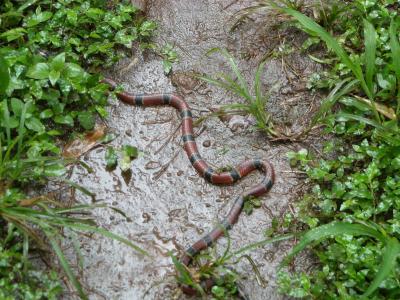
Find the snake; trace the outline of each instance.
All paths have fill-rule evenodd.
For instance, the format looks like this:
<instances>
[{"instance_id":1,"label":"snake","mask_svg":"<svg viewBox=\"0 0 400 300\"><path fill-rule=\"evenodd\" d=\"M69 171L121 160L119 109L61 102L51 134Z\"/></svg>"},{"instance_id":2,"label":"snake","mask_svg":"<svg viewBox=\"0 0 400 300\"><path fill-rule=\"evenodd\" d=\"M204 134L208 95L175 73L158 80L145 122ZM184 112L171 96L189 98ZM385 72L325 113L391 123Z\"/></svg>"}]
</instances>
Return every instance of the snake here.
<instances>
[{"instance_id":1,"label":"snake","mask_svg":"<svg viewBox=\"0 0 400 300\"><path fill-rule=\"evenodd\" d=\"M252 197L259 197L269 192L274 183L275 177L274 168L270 162L262 159L252 159L246 160L232 168L228 171L220 172L211 168L199 153L193 129L193 117L189 106L185 100L178 95L173 93L149 94L134 94L124 91L117 90L115 93L118 99L127 104L135 106L149 107L156 106L171 106L179 111L181 119L182 135L183 147L189 159L191 164L200 176L210 183L216 185L229 185L233 184L253 171L258 170L264 174L263 180L257 185L245 191L235 199L233 204L226 217L207 234L186 249L179 262L188 267L196 255L213 244L229 230L230 230L237 221L243 209L246 200ZM181 289L185 294L192 295L197 294L197 290L189 285L181 284ZM210 278L201 282L202 287L208 290L214 285L216 279ZM105 78L101 82L109 85L110 90L116 90L118 84L111 79Z\"/></svg>"}]
</instances>

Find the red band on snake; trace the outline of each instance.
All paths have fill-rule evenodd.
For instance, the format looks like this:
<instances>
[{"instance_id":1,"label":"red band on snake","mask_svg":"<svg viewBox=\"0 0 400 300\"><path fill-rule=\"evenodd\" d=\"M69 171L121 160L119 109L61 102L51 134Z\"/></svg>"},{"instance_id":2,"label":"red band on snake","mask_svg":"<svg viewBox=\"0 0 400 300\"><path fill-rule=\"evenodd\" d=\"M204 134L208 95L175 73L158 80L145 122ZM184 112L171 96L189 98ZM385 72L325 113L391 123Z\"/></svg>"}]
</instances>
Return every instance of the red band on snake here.
<instances>
[{"instance_id":1,"label":"red band on snake","mask_svg":"<svg viewBox=\"0 0 400 300\"><path fill-rule=\"evenodd\" d=\"M182 138L184 148L191 163L198 173L210 183L220 185L227 185L232 184L244 177L254 170L259 170L265 174L263 181L259 184L246 191L235 200L233 205L228 214L219 225L210 232L187 249L180 260L182 264L188 266L194 256L211 245L236 223L241 212L245 201L249 196L259 197L267 193L272 187L274 183L274 171L273 167L268 161L256 159L246 160L234 168L227 172L223 172L219 173L214 170L203 160L198 151L193 132L193 123L192 114L188 105L182 98L174 94L160 94L148 95L132 94L125 92L116 92L118 99L130 105L147 107L154 106L168 105L173 107L179 111L182 119ZM185 284L180 287L185 294L193 295L197 293L195 289ZM200 284L206 289L210 289L215 281L209 279ZM109 84L112 90L118 85L110 79L105 79L101 82Z\"/></svg>"}]
</instances>

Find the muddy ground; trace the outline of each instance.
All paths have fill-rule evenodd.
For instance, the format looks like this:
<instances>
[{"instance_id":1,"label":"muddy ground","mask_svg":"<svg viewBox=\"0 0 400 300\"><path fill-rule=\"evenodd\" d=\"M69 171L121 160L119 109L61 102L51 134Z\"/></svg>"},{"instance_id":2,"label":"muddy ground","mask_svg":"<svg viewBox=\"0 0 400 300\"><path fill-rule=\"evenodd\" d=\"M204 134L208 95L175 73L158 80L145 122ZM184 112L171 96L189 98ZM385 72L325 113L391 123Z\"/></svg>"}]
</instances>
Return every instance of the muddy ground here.
<instances>
[{"instance_id":1,"label":"muddy ground","mask_svg":"<svg viewBox=\"0 0 400 300\"><path fill-rule=\"evenodd\" d=\"M180 142L179 117L172 108L135 108L113 100L107 124L119 137L111 144L116 147L126 144L137 146L143 154L132 163L132 178L123 178L120 171L106 172L104 158L105 148L98 148L85 155L82 159L95 171L90 174L78 165L74 168L72 179L95 192L97 202L114 206L123 211L129 220L111 210L101 209L94 211L98 223L110 230L127 237L155 256L152 260L138 255L128 247L96 235L81 238L84 263L80 276L92 299L184 299L172 278L174 268L166 252L182 250L211 229L218 219L224 216L236 195L260 180L260 174L255 173L233 186L222 187L209 184L199 177L191 166ZM220 89L209 86L190 78L191 74L211 74L230 71L226 63L220 55L205 56L208 50L215 47L225 47L236 57L247 80L252 83L256 67L263 55L273 50L279 54L279 45L293 37L279 36L272 27L258 30L259 23L249 20L231 33L232 15L247 5L238 1L204 0L155 0L146 4L147 16L159 23L159 32L155 42L174 44L181 60L173 66L173 76L164 76L160 57L150 53L138 54L119 63L109 75L131 92L151 93L162 92L177 92L183 95L192 108L195 118L205 115L218 105L243 101ZM238 116L224 122L217 118L209 118L197 129L199 150L211 165L218 167L234 165L245 159L257 157L271 161L275 168L277 180L271 192L263 198L263 206L250 216L242 215L238 223L230 232L233 250L262 239L265 229L270 227L273 217L282 218L284 214L293 211L292 203L296 200L296 192L303 179L290 169L286 156L287 151L304 147L303 143L273 143L266 136L251 129L251 118ZM299 131L312 112L316 100L305 89L305 78L316 69L312 62L298 53L282 57L276 55L267 63L263 79L266 90L274 89L267 107L278 124ZM250 265L244 261L236 267L246 277L241 283L249 299L284 299L278 294L276 282L276 269L282 258L292 246L292 241L260 248L250 253L266 281L266 287L258 285ZM88 198L77 192L78 202L91 202ZM226 238L217 243L220 250L226 245Z\"/></svg>"}]
</instances>

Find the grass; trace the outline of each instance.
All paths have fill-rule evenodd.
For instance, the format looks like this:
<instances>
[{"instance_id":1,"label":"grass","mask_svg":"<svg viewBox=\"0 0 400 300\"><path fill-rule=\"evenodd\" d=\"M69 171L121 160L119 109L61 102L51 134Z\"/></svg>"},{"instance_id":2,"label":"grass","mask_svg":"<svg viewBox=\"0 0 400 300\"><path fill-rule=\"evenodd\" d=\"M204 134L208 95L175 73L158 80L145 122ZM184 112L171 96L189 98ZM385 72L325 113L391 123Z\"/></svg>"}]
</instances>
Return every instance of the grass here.
<instances>
[{"instance_id":1,"label":"grass","mask_svg":"<svg viewBox=\"0 0 400 300\"><path fill-rule=\"evenodd\" d=\"M237 103L224 105L222 111L215 114L243 113L252 115L256 121L256 128L270 136L276 137L280 136L275 129L270 115L266 110L266 105L268 101L269 95L262 92L262 87L261 80L262 74L265 68L265 62L262 62L258 67L254 79L254 84L251 90L234 59L225 49L215 48L208 51L208 55L215 53L221 54L227 61L232 71L233 76L222 73L217 74L216 78L208 76L200 76L198 77L206 82L226 90L245 100L245 103Z\"/></svg>"}]
</instances>

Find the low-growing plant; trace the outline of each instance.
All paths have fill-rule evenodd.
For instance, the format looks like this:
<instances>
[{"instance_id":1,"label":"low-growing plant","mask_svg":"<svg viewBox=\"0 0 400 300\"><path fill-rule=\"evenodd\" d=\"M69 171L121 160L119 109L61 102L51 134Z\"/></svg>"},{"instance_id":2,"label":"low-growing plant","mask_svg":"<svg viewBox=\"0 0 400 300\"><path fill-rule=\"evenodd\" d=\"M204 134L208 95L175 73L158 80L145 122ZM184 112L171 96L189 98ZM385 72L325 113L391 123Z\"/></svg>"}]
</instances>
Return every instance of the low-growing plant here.
<instances>
[{"instance_id":1,"label":"low-growing plant","mask_svg":"<svg viewBox=\"0 0 400 300\"><path fill-rule=\"evenodd\" d=\"M64 238L63 229L69 234L82 231L100 234L126 244L141 254L147 253L123 238L97 226L89 214L91 209L104 206L76 205L67 208L49 196L26 196L27 188L30 195L35 187L45 184L50 178L66 182L85 193L92 195L89 191L64 178L66 164L75 160L61 158L61 140L80 132L93 129L98 117L103 118L107 115L106 110L108 85L100 83L100 75L90 72L97 72L98 67L108 67L126 54L133 42L138 42L141 48L151 48L150 39L156 27L155 23L146 19L129 1L77 0L58 1L40 0L4 0L0 6L0 223L11 228L3 243L0 236L1 254L14 247L16 256L9 259L17 264L8 278L5 271L14 266L0 264L0 298L4 295L5 299L55 299L60 287L53 276L49 279L43 273L37 272L37 278L33 275L33 269L29 264L29 251L35 245L42 251L51 250L56 256L67 277L83 300L87 297L60 247ZM125 169L134 155L132 148L126 148L123 161ZM17 260L22 258L26 261L22 269ZM18 255L23 244L23 256ZM12 291L8 285L12 282L14 286Z\"/></svg>"},{"instance_id":2,"label":"low-growing plant","mask_svg":"<svg viewBox=\"0 0 400 300\"><path fill-rule=\"evenodd\" d=\"M398 299L400 291L398 258L400 253L398 190L399 131L398 127L399 97L400 90L399 65L398 4L393 1L337 1L334 5L347 8L338 14L333 14L327 24L320 18L307 17L306 11L300 11L273 1L267 1L273 9L292 17L297 27L311 35L312 43L308 39L306 49L310 44L326 47L325 57L309 56L316 61L325 64L326 70L311 77L310 88L333 90L322 103L321 108L314 118L313 124L322 122L325 126L324 132L335 138L325 144L323 155L312 155L306 150L296 153L289 153L291 165L296 166L307 174L311 189L297 205L298 209L297 219L311 228L301 239L288 258L292 258L308 245L317 258L317 265L308 272L292 274L282 270L279 274L280 291L297 298L348 299L368 298L377 299ZM333 7L330 12L338 10Z\"/></svg>"},{"instance_id":3,"label":"low-growing plant","mask_svg":"<svg viewBox=\"0 0 400 300\"><path fill-rule=\"evenodd\" d=\"M20 230L24 235L26 247L29 247L29 240L31 239L45 251L47 242L49 242L68 278L76 289L83 300L87 298L79 282L76 278L61 248L60 243L64 239L60 229L65 229L80 232L86 232L97 233L109 238L119 241L129 246L143 255L149 255L145 251L130 242L130 241L96 225L95 221L89 217L89 211L94 208L105 207L104 205L78 205L70 207L64 207L58 202L44 196L40 196L32 198L28 198L17 189L6 189L0 199L0 217Z\"/></svg>"},{"instance_id":4,"label":"low-growing plant","mask_svg":"<svg viewBox=\"0 0 400 300\"><path fill-rule=\"evenodd\" d=\"M221 255L217 255L217 248L215 247L206 250L194 257L191 266L188 267L182 264L174 254L170 254L171 258L176 270L176 280L178 284L189 286L198 291L201 296L205 297L208 292L212 295L214 299L232 299L238 295L241 299L245 298L241 292L238 285L239 281L243 276L233 268L236 265L243 259L248 261L251 265L258 283L264 286L264 280L258 269L257 265L253 260L246 252L259 247L293 238L293 234L288 234L266 239L255 243L250 244L236 251L232 251L231 246L231 240L227 234L227 246ZM201 282L208 279L214 279L214 284L209 291L206 292L201 285Z\"/></svg>"},{"instance_id":5,"label":"low-growing plant","mask_svg":"<svg viewBox=\"0 0 400 300\"><path fill-rule=\"evenodd\" d=\"M6 225L0 221L1 226L0 239L0 298L5 300L20 299L29 299L33 300L48 299L56 299L62 290L58 277L54 271L47 273L36 270L32 265L28 256L28 242L26 237L11 224Z\"/></svg>"},{"instance_id":6,"label":"low-growing plant","mask_svg":"<svg viewBox=\"0 0 400 300\"><path fill-rule=\"evenodd\" d=\"M261 77L265 67L265 61L258 66L255 76L253 90L249 88L248 84L241 73L234 59L226 50L218 48L209 50L208 54L217 53L221 53L228 62L230 67L233 72L234 78L230 75L222 73L218 73L215 78L208 76L199 76L199 78L211 84L224 89L244 99L246 103L237 103L224 105L223 113L234 113L232 112L250 114L255 118L257 129L271 136L278 137L279 135L274 128L271 116L266 110L266 106L269 96L270 95L262 93L262 88Z\"/></svg>"}]
</instances>

